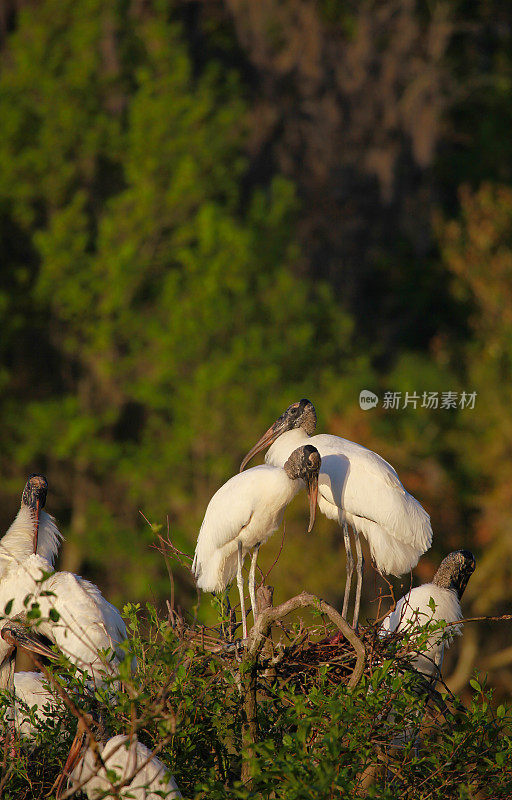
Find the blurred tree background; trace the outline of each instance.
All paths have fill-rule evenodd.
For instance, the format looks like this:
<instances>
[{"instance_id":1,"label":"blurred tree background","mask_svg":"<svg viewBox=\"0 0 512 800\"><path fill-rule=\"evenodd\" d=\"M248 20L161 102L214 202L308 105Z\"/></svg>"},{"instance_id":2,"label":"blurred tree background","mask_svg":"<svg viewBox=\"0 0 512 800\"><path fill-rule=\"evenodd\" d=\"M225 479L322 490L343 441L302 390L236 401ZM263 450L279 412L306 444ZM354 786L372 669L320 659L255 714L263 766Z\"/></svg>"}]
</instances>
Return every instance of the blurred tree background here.
<instances>
[{"instance_id":1,"label":"blurred tree background","mask_svg":"<svg viewBox=\"0 0 512 800\"><path fill-rule=\"evenodd\" d=\"M0 310L1 320L0 415L1 523L5 531L15 513L26 474L42 470L51 484L48 505L66 536L60 565L96 580L112 600L166 600L170 583L152 531L139 511L190 554L210 495L236 470L244 453L289 403L305 395L318 407L319 429L354 439L388 459L432 516L435 544L416 569L417 580L429 580L441 557L458 546L474 549L479 563L464 604L467 614L509 612L512 598L512 419L511 415L512 329L512 6L494 0L203 0L81 0L0 0ZM319 516L313 536L304 539L306 501L299 495L286 516L285 546L272 575L279 601L305 587L338 604L344 591L344 557L339 528ZM489 671L501 693L512 690L512 659L507 626L468 626L459 658L452 657L452 687L462 689L475 664ZM362 388L383 392L477 392L475 408L359 409L358 396ZM175 570L177 602L189 607L197 601L187 570ZM366 582L365 613L376 615L375 592L385 584L377 575ZM262 571L270 568L282 544L279 532L261 553ZM409 583L394 580L397 593ZM209 614L208 595L200 608Z\"/></svg>"}]
</instances>

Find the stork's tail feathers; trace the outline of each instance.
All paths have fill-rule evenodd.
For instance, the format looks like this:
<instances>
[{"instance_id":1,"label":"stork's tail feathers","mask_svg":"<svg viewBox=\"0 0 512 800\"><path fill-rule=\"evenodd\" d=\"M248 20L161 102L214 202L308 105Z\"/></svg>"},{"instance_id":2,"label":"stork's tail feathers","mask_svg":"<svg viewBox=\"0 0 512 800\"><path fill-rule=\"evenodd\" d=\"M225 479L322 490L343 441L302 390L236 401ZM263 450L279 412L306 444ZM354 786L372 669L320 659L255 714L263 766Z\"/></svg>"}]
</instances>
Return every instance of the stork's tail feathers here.
<instances>
[{"instance_id":1,"label":"stork's tail feathers","mask_svg":"<svg viewBox=\"0 0 512 800\"><path fill-rule=\"evenodd\" d=\"M397 576L408 572L415 567L422 555L430 548L432 541L432 529L429 515L415 498L405 492L402 501L394 514L387 519L385 527L371 520L363 519L358 519L357 527L366 538L368 542L372 556L380 572Z\"/></svg>"},{"instance_id":2,"label":"stork's tail feathers","mask_svg":"<svg viewBox=\"0 0 512 800\"><path fill-rule=\"evenodd\" d=\"M216 549L212 548L210 552L196 551L192 565L192 571L196 580L196 584L198 588L204 591L209 592L219 593L223 591L233 578L236 573L237 558L236 553L228 555L221 549Z\"/></svg>"}]
</instances>

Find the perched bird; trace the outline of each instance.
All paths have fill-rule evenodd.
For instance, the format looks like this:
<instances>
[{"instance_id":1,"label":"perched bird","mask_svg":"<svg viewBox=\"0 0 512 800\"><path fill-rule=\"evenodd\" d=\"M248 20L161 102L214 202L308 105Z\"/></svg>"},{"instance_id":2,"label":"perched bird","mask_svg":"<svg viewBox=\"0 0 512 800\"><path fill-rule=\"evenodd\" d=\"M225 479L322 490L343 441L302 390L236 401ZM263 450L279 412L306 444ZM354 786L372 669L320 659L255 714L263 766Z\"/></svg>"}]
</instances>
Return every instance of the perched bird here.
<instances>
[{"instance_id":1,"label":"perched bird","mask_svg":"<svg viewBox=\"0 0 512 800\"><path fill-rule=\"evenodd\" d=\"M20 564L15 563L5 572L0 581L0 607L8 619L26 610L25 601L28 596L27 607L37 607L41 616L35 620L38 632L48 637L78 667L88 672L93 679L100 680L102 672L112 675L116 674L119 661L124 659L124 652L120 645L126 638L126 627L117 609L106 600L96 586L80 577L66 572L54 572L48 561L38 555L31 555ZM100 650L110 650L110 656L105 657Z\"/></svg>"},{"instance_id":2,"label":"perched bird","mask_svg":"<svg viewBox=\"0 0 512 800\"><path fill-rule=\"evenodd\" d=\"M158 798L181 798L182 796L173 777L166 769L165 765L144 745L135 736L118 735L107 739L101 728L97 731L98 726L93 723L90 715L86 715L78 724L76 737L71 747L65 767L57 785L56 799L61 798L65 777L68 776L73 787L80 788L91 799L112 796L122 798L133 798L133 800L158 800ZM126 781L124 785L116 791L112 787ZM90 733L94 727L95 741L93 745Z\"/></svg>"},{"instance_id":3,"label":"perched bird","mask_svg":"<svg viewBox=\"0 0 512 800\"><path fill-rule=\"evenodd\" d=\"M3 623L0 633L0 688L13 695L13 705L6 715L6 719L12 732L17 731L26 740L30 741L34 738L36 731L35 719L43 721L50 715L58 712L62 713L63 708L45 685L45 681L42 673L30 672L14 672L16 651L20 647L30 654L34 654L55 660L56 654L47 647L38 635L28 630L20 620L12 620Z\"/></svg>"},{"instance_id":4,"label":"perched bird","mask_svg":"<svg viewBox=\"0 0 512 800\"><path fill-rule=\"evenodd\" d=\"M295 449L285 461L282 468L268 465L255 467L232 477L213 496L207 508L198 537L192 568L199 588L211 592L222 592L236 575L240 598L244 640L247 635L243 589L242 566L244 558L249 550L253 551L249 577L249 588L254 620L257 616L255 585L256 560L259 548L281 524L285 508L305 484L308 491L310 502L310 518L308 533L312 529L315 517L320 456L316 448L310 444Z\"/></svg>"},{"instance_id":5,"label":"perched bird","mask_svg":"<svg viewBox=\"0 0 512 800\"><path fill-rule=\"evenodd\" d=\"M73 663L90 674L93 679L100 679L101 671L114 676L119 663L125 656L120 644L126 639L126 627L117 609L106 600L96 586L79 576L66 572L54 572L52 564L61 536L52 518L41 510L46 498L47 484L43 476L31 476L23 492L21 508L13 524L1 541L2 545L7 541L1 552L3 570L0 574L0 611L10 620L35 605L41 615L36 621L38 631L48 637ZM106 658L100 650L110 650L111 656ZM34 551L34 547L47 554L48 558Z\"/></svg>"},{"instance_id":6,"label":"perched bird","mask_svg":"<svg viewBox=\"0 0 512 800\"><path fill-rule=\"evenodd\" d=\"M12 524L0 541L0 577L14 563L20 563L32 554L36 553L43 558L53 567L62 536L55 523L55 519L44 511L48 486L44 476L37 474L31 474L28 479L22 494L20 509Z\"/></svg>"},{"instance_id":7,"label":"perched bird","mask_svg":"<svg viewBox=\"0 0 512 800\"><path fill-rule=\"evenodd\" d=\"M0 689L12 690L14 683L14 674L16 649L20 647L29 652L55 660L55 653L46 646L40 636L26 628L20 619L2 620L0 631Z\"/></svg>"},{"instance_id":8,"label":"perched bird","mask_svg":"<svg viewBox=\"0 0 512 800\"><path fill-rule=\"evenodd\" d=\"M315 408L308 399L291 404L265 433L243 459L240 470L260 451L272 444L265 457L265 463L281 467L295 448L306 444L315 445L322 459L319 477L318 507L330 519L337 520L343 529L347 560L347 576L342 615L346 619L354 563L347 524L353 527L357 556L357 585L353 626L358 623L364 561L359 537L360 533L367 539L372 557L380 572L401 575L414 567L422 554L428 550L432 541L432 530L429 516L416 499L405 490L392 466L378 455L362 446L337 436L325 434L314 435L317 420Z\"/></svg>"},{"instance_id":9,"label":"perched bird","mask_svg":"<svg viewBox=\"0 0 512 800\"><path fill-rule=\"evenodd\" d=\"M431 582L412 589L399 600L394 611L385 618L382 624L382 635L388 635L396 631L413 632L427 623L443 621L453 623L462 619L460 600L475 568L475 557L470 551L460 550L451 553L444 558ZM426 646L411 661L416 670L427 676L438 677L441 669L445 647L449 647L454 635L461 635L460 626L452 625L447 629L448 637L440 629L431 633L427 639Z\"/></svg>"}]
</instances>

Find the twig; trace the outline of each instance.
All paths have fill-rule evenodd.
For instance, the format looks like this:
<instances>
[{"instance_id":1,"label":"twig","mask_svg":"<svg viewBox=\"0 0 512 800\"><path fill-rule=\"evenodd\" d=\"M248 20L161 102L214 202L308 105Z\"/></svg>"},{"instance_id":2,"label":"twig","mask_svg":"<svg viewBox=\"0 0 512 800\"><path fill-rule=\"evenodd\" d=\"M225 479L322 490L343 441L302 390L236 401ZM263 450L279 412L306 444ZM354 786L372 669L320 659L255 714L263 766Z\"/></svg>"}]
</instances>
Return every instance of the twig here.
<instances>
[{"instance_id":1,"label":"twig","mask_svg":"<svg viewBox=\"0 0 512 800\"><path fill-rule=\"evenodd\" d=\"M272 625L276 622L299 608L311 607L316 608L327 615L353 647L356 653L356 664L348 684L348 688L353 689L362 677L365 661L365 649L361 640L354 631L336 610L325 601L307 592L304 592L274 608L265 609L261 614L249 634L247 648L248 655L252 658L256 657Z\"/></svg>"}]
</instances>

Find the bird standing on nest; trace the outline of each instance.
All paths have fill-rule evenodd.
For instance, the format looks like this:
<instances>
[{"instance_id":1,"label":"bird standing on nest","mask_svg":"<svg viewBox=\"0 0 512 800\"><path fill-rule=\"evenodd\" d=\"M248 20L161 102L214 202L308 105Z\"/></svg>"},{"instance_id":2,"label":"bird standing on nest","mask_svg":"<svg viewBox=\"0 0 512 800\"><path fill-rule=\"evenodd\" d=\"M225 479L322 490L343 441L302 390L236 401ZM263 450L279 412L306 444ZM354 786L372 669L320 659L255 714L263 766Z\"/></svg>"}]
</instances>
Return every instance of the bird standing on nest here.
<instances>
[{"instance_id":1,"label":"bird standing on nest","mask_svg":"<svg viewBox=\"0 0 512 800\"><path fill-rule=\"evenodd\" d=\"M432 541L432 531L429 516L416 499L405 490L394 468L377 454L358 444L334 435L322 434L314 435L317 420L314 406L308 399L291 404L265 433L243 459L240 470L260 451L272 444L265 457L265 463L281 467L295 448L309 444L316 447L322 458L319 477L318 506L327 517L338 521L344 532L344 541L347 558L347 571L342 616L346 619L354 563L347 524L354 530L357 558L357 583L353 627L357 626L360 604L364 561L359 537L360 533L366 538L374 561L379 571L397 576L409 571L416 565L421 555L429 549Z\"/></svg>"},{"instance_id":2,"label":"bird standing on nest","mask_svg":"<svg viewBox=\"0 0 512 800\"><path fill-rule=\"evenodd\" d=\"M247 637L242 571L244 556L252 549L252 559L248 581L254 622L257 617L255 582L256 561L260 546L279 528L286 507L302 487L307 486L310 502L310 518L308 533L312 529L315 517L320 456L315 447L307 445L295 449L286 460L282 468L268 465L255 467L232 477L215 494L208 505L198 538L192 568L198 587L203 590L216 593L224 591L236 574L240 598L243 633L243 640Z\"/></svg>"}]
</instances>

